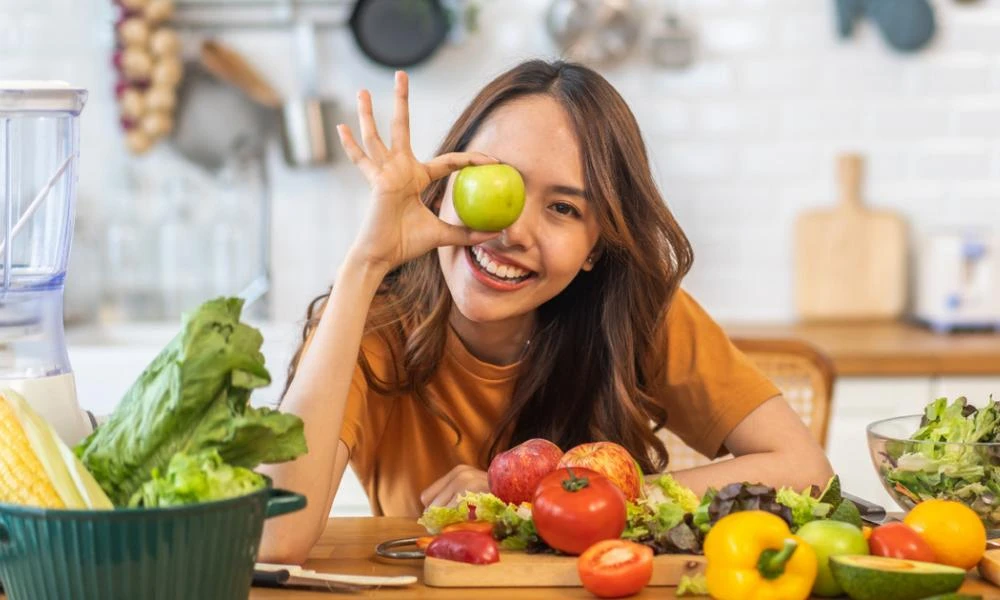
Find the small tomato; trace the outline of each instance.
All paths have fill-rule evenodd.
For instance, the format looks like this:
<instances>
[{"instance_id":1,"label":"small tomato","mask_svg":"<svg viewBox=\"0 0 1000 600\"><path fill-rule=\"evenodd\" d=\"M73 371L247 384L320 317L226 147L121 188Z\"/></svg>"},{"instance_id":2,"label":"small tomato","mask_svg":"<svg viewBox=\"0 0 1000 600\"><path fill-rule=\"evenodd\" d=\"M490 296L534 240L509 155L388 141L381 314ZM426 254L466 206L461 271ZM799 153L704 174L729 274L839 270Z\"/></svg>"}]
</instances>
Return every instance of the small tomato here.
<instances>
[{"instance_id":1,"label":"small tomato","mask_svg":"<svg viewBox=\"0 0 1000 600\"><path fill-rule=\"evenodd\" d=\"M934 551L922 537L912 528L905 523L895 522L885 524L873 529L868 542L872 555L926 562L935 562L936 558Z\"/></svg>"},{"instance_id":2,"label":"small tomato","mask_svg":"<svg viewBox=\"0 0 1000 600\"><path fill-rule=\"evenodd\" d=\"M651 580L653 569L653 549L647 546L626 540L617 539L598 542L587 549L577 560L578 573L585 589L601 598L618 598L634 595L643 589Z\"/></svg>"}]
</instances>

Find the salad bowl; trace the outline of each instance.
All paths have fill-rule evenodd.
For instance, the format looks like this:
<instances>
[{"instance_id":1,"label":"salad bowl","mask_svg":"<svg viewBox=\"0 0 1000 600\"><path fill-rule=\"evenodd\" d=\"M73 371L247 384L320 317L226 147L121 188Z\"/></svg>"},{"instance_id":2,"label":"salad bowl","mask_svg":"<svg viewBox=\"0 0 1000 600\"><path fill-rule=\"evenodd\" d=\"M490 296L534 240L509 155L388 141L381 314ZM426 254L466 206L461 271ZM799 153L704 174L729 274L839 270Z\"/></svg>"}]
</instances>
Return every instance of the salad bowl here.
<instances>
[{"instance_id":1,"label":"salad bowl","mask_svg":"<svg viewBox=\"0 0 1000 600\"><path fill-rule=\"evenodd\" d=\"M870 458L884 488L901 508L908 511L921 501L932 499L943 499L961 502L975 511L982 520L992 538L1000 531L1000 438L1000 409L992 402L981 410L958 401L950 407L939 401L928 406L925 414L908 415L875 421L866 427Z\"/></svg>"}]
</instances>

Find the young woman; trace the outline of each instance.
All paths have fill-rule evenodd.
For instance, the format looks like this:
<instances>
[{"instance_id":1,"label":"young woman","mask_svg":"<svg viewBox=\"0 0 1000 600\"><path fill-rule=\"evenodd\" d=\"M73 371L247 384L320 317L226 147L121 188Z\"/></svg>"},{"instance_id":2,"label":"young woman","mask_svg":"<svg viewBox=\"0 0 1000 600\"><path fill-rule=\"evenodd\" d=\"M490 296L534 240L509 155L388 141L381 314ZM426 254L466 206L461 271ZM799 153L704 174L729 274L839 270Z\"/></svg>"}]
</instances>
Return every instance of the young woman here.
<instances>
[{"instance_id":1,"label":"young woman","mask_svg":"<svg viewBox=\"0 0 1000 600\"><path fill-rule=\"evenodd\" d=\"M528 61L501 75L484 88L453 125L434 160L422 164L410 148L407 76L396 73L394 112L388 144L376 130L369 93L357 96L362 146L344 124L338 128L345 151L372 188L370 209L329 293L311 304L302 346L293 361L281 409L302 416L310 452L296 461L267 468L276 485L305 493L307 509L268 523L262 544L262 560L299 563L322 531L343 473L349 461L364 486L375 514L418 516L427 505L448 503L465 490L487 491L485 470L494 454L532 437L549 438L565 450L584 441L613 440L629 450L648 475L669 469L669 457L655 431L666 427L707 457L733 454L733 459L672 474L695 491L743 480L798 487L824 483L832 473L824 453L775 387L734 348L721 329L678 285L692 264L692 248L655 187L638 125L623 99L601 75L577 64ZM516 223L499 233L474 232L462 226L453 206L450 175L467 165L510 164L524 176L527 203Z\"/></svg>"}]
</instances>

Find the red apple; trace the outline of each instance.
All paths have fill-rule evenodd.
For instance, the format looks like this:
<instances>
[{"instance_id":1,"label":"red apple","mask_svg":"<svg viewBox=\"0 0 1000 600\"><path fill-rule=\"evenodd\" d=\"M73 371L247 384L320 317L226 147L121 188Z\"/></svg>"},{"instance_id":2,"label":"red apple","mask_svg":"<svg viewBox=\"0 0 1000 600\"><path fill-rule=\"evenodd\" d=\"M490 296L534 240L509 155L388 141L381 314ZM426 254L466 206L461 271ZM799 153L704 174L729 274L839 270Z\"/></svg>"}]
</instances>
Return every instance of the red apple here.
<instances>
[{"instance_id":1,"label":"red apple","mask_svg":"<svg viewBox=\"0 0 1000 600\"><path fill-rule=\"evenodd\" d=\"M557 445L547 440L536 438L526 441L504 452L497 454L490 463L487 474L490 492L505 502L517 504L531 501L537 486L543 477L555 469L563 453Z\"/></svg>"},{"instance_id":2,"label":"red apple","mask_svg":"<svg viewBox=\"0 0 1000 600\"><path fill-rule=\"evenodd\" d=\"M634 500L642 494L644 482L641 470L635 460L625 448L613 442L593 442L579 445L566 452L558 464L558 468L569 467L581 467L590 469L606 476L620 488L628 500Z\"/></svg>"}]
</instances>

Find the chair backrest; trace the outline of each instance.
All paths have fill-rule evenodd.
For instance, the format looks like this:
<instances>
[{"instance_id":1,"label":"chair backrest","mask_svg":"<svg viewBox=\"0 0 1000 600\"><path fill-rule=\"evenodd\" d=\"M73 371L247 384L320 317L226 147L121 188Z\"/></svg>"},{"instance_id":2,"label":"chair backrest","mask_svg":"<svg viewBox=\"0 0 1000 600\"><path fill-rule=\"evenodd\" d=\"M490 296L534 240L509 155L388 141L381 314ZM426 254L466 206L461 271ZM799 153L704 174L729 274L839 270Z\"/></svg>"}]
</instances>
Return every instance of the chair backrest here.
<instances>
[{"instance_id":1,"label":"chair backrest","mask_svg":"<svg viewBox=\"0 0 1000 600\"><path fill-rule=\"evenodd\" d=\"M793 339L746 339L734 338L733 343L753 361L757 366L781 391L784 398L803 420L818 442L825 448L828 428L830 408L835 371L831 360L814 346L805 341ZM658 434L665 442L669 455L669 470L674 471L708 464L712 461L695 451L669 431L661 430Z\"/></svg>"}]
</instances>

